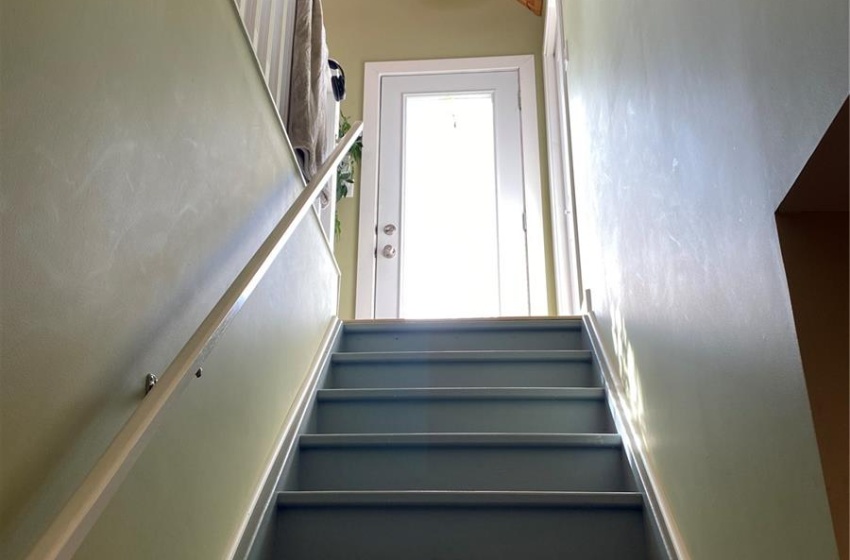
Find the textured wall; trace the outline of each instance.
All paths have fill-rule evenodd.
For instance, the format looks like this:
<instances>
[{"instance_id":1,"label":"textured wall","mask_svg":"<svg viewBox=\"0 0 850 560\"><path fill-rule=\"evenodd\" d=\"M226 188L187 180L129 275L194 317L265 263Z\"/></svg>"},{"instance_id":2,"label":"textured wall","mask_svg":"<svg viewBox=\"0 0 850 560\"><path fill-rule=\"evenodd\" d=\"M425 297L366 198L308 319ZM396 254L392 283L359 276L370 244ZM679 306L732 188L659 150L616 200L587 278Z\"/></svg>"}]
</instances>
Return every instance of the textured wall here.
<instances>
[{"instance_id":1,"label":"textured wall","mask_svg":"<svg viewBox=\"0 0 850 560\"><path fill-rule=\"evenodd\" d=\"M284 137L230 0L166 0L115 2L94 0L2 2L2 143L0 343L0 557L18 558L75 486L138 403L144 373L162 371L298 193L300 184ZM99 557L214 558L225 553L292 399L336 306L337 270L311 215L209 360L208 372L185 392L107 512L108 517L85 544L84 551Z\"/></svg>"},{"instance_id":2,"label":"textured wall","mask_svg":"<svg viewBox=\"0 0 850 560\"><path fill-rule=\"evenodd\" d=\"M537 62L538 100L544 235L550 311L554 312L554 296L547 172L541 57L543 37L543 19L534 15L523 6L509 0L396 0L391 2L380 0L323 0L324 13L331 56L337 58L345 68L348 95L342 106L342 113L357 120L362 118L364 64L368 62L400 60L494 56L534 54ZM342 229L335 250L342 274L340 301L340 316L344 319L354 317L356 278L357 240L359 221L359 187L355 187L355 197L342 200L338 208Z\"/></svg>"},{"instance_id":3,"label":"textured wall","mask_svg":"<svg viewBox=\"0 0 850 560\"><path fill-rule=\"evenodd\" d=\"M844 0L803 3L786 0L752 0L745 2L563 0L569 55L570 100L583 274L608 344L616 352L651 462L689 552L694 559L744 558L763 559L836 558L836 553L774 217L777 208L848 93L847 57L848 7Z\"/></svg>"}]
</instances>

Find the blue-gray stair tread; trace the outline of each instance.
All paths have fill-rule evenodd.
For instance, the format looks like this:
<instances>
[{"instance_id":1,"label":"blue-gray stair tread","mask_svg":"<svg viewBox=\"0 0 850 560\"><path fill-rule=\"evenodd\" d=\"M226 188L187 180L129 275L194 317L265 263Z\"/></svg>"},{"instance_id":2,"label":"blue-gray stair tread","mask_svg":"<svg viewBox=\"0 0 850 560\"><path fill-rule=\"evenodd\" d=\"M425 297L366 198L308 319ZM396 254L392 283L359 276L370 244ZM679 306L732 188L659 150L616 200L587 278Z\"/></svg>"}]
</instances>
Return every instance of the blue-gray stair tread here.
<instances>
[{"instance_id":1,"label":"blue-gray stair tread","mask_svg":"<svg viewBox=\"0 0 850 560\"><path fill-rule=\"evenodd\" d=\"M647 560L644 512L640 495L632 493L506 492L316 492L279 495L274 558L297 560L320 557L324 560L558 560Z\"/></svg>"},{"instance_id":2,"label":"blue-gray stair tread","mask_svg":"<svg viewBox=\"0 0 850 560\"><path fill-rule=\"evenodd\" d=\"M345 323L339 350L345 352L426 351L502 350L584 350L583 329L581 321L577 319L491 320L417 321L373 321Z\"/></svg>"},{"instance_id":3,"label":"blue-gray stair tread","mask_svg":"<svg viewBox=\"0 0 850 560\"><path fill-rule=\"evenodd\" d=\"M412 490L623 492L636 490L619 436L611 434L477 433L413 433L409 434L311 435L301 437L299 451L299 472L296 486L286 489L306 491L321 490L327 491Z\"/></svg>"},{"instance_id":4,"label":"blue-gray stair tread","mask_svg":"<svg viewBox=\"0 0 850 560\"><path fill-rule=\"evenodd\" d=\"M402 333L406 332L439 331L491 331L538 330L582 330L582 322L580 318L538 318L494 319L427 320L378 320L348 321L344 323L344 332L351 333L382 333L395 332Z\"/></svg>"},{"instance_id":5,"label":"blue-gray stair tread","mask_svg":"<svg viewBox=\"0 0 850 560\"><path fill-rule=\"evenodd\" d=\"M284 507L377 507L381 508L403 506L436 507L500 507L523 508L610 508L643 509L643 496L637 492L571 492L455 491L429 491L298 491L278 493L277 505Z\"/></svg>"},{"instance_id":6,"label":"blue-gray stair tread","mask_svg":"<svg viewBox=\"0 0 850 560\"><path fill-rule=\"evenodd\" d=\"M617 434L563 434L529 433L402 433L398 434L305 434L300 437L300 447L305 448L348 448L371 447L460 447L464 448L485 447L618 447L622 445L621 437Z\"/></svg>"},{"instance_id":7,"label":"blue-gray stair tread","mask_svg":"<svg viewBox=\"0 0 850 560\"><path fill-rule=\"evenodd\" d=\"M317 392L317 402L315 432L325 434L354 433L456 433L460 432L517 433L612 433L616 431L606 403L604 390L599 388L395 388L391 389L327 389Z\"/></svg>"},{"instance_id":8,"label":"blue-gray stair tread","mask_svg":"<svg viewBox=\"0 0 850 560\"><path fill-rule=\"evenodd\" d=\"M330 560L489 560L562 560L566 558L604 560L647 560L643 499L635 492L606 493L580 492L505 492L387 491L381 492L297 492L278 495L274 558L293 560L319 559Z\"/></svg>"},{"instance_id":9,"label":"blue-gray stair tread","mask_svg":"<svg viewBox=\"0 0 850 560\"><path fill-rule=\"evenodd\" d=\"M467 388L390 388L368 389L325 389L317 391L318 402L327 401L438 400L503 400L507 399L526 400L601 400L605 398L604 388L589 387L573 388L549 388L509 387L505 388L477 387Z\"/></svg>"},{"instance_id":10,"label":"blue-gray stair tread","mask_svg":"<svg viewBox=\"0 0 850 560\"><path fill-rule=\"evenodd\" d=\"M482 387L601 387L601 379L592 366L592 356L589 351L575 350L483 350L471 351L448 351L345 352L332 355L332 367L327 383L327 388Z\"/></svg>"},{"instance_id":11,"label":"blue-gray stair tread","mask_svg":"<svg viewBox=\"0 0 850 560\"><path fill-rule=\"evenodd\" d=\"M474 350L470 351L406 351L384 352L339 352L332 355L332 363L421 362L488 362L497 361L520 362L563 362L570 361L589 362L592 357L591 351L579 350Z\"/></svg>"}]
</instances>

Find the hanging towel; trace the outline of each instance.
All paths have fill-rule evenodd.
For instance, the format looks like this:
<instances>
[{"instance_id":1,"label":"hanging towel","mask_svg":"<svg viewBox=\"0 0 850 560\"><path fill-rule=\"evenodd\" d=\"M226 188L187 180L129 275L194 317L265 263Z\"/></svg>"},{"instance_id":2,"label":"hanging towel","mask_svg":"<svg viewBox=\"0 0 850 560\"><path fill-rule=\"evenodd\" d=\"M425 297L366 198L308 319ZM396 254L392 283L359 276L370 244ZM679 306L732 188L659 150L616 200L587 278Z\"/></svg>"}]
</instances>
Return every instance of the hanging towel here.
<instances>
[{"instance_id":1,"label":"hanging towel","mask_svg":"<svg viewBox=\"0 0 850 560\"><path fill-rule=\"evenodd\" d=\"M330 149L326 136L327 117L326 110L329 83L328 52L325 36L321 0L296 0L293 42L293 52L287 130L305 178L309 181L329 154Z\"/></svg>"}]
</instances>

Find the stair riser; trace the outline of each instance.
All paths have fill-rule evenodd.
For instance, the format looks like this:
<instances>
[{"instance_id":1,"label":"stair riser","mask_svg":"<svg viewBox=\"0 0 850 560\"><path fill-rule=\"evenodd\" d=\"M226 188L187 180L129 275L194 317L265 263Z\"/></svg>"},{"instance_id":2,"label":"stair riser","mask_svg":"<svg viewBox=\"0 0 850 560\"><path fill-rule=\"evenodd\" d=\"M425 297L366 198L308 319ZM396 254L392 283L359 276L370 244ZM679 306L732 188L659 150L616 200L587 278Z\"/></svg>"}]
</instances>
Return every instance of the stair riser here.
<instances>
[{"instance_id":1,"label":"stair riser","mask_svg":"<svg viewBox=\"0 0 850 560\"><path fill-rule=\"evenodd\" d=\"M348 363L334 364L329 380L328 388L403 388L426 387L599 387L601 382L588 361L508 362L436 362Z\"/></svg>"},{"instance_id":2,"label":"stair riser","mask_svg":"<svg viewBox=\"0 0 850 560\"><path fill-rule=\"evenodd\" d=\"M635 490L620 447L588 447L566 448L517 447L509 448L369 447L350 449L336 448L322 449L312 448L302 449L299 457L299 490L491 490L624 492Z\"/></svg>"},{"instance_id":3,"label":"stair riser","mask_svg":"<svg viewBox=\"0 0 850 560\"><path fill-rule=\"evenodd\" d=\"M646 560L642 510L635 509L553 508L529 508L423 507L284 507L279 509L276 558L338 560L479 560L562 560L566 558L578 560Z\"/></svg>"},{"instance_id":4,"label":"stair riser","mask_svg":"<svg viewBox=\"0 0 850 560\"><path fill-rule=\"evenodd\" d=\"M317 408L317 433L436 433L459 432L549 433L614 433L615 429L605 402L601 400L518 399L432 400L400 400L320 401Z\"/></svg>"},{"instance_id":5,"label":"stair riser","mask_svg":"<svg viewBox=\"0 0 850 560\"><path fill-rule=\"evenodd\" d=\"M448 331L382 332L346 332L343 337L340 351L346 352L403 351L445 351L468 350L579 350L584 349L580 330L574 329L558 330L514 330L489 332L483 331L464 331L456 332Z\"/></svg>"}]
</instances>

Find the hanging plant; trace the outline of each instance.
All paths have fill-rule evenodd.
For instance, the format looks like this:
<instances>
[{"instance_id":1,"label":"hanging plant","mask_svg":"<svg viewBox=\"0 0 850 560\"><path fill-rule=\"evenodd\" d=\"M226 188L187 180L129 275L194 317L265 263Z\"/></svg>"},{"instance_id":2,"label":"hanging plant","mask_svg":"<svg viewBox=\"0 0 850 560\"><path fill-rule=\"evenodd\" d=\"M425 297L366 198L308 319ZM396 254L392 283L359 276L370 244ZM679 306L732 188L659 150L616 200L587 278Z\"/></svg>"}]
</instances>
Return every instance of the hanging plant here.
<instances>
[{"instance_id":1,"label":"hanging plant","mask_svg":"<svg viewBox=\"0 0 850 560\"><path fill-rule=\"evenodd\" d=\"M358 137L347 154L338 166L336 178L337 179L336 196L337 202L346 197L354 186L356 167L359 167L362 153L362 137ZM345 136L351 128L351 124L347 116L340 114L340 122L338 135L339 139ZM335 218L335 234L338 239L341 232L341 224L339 219L337 210Z\"/></svg>"}]
</instances>

